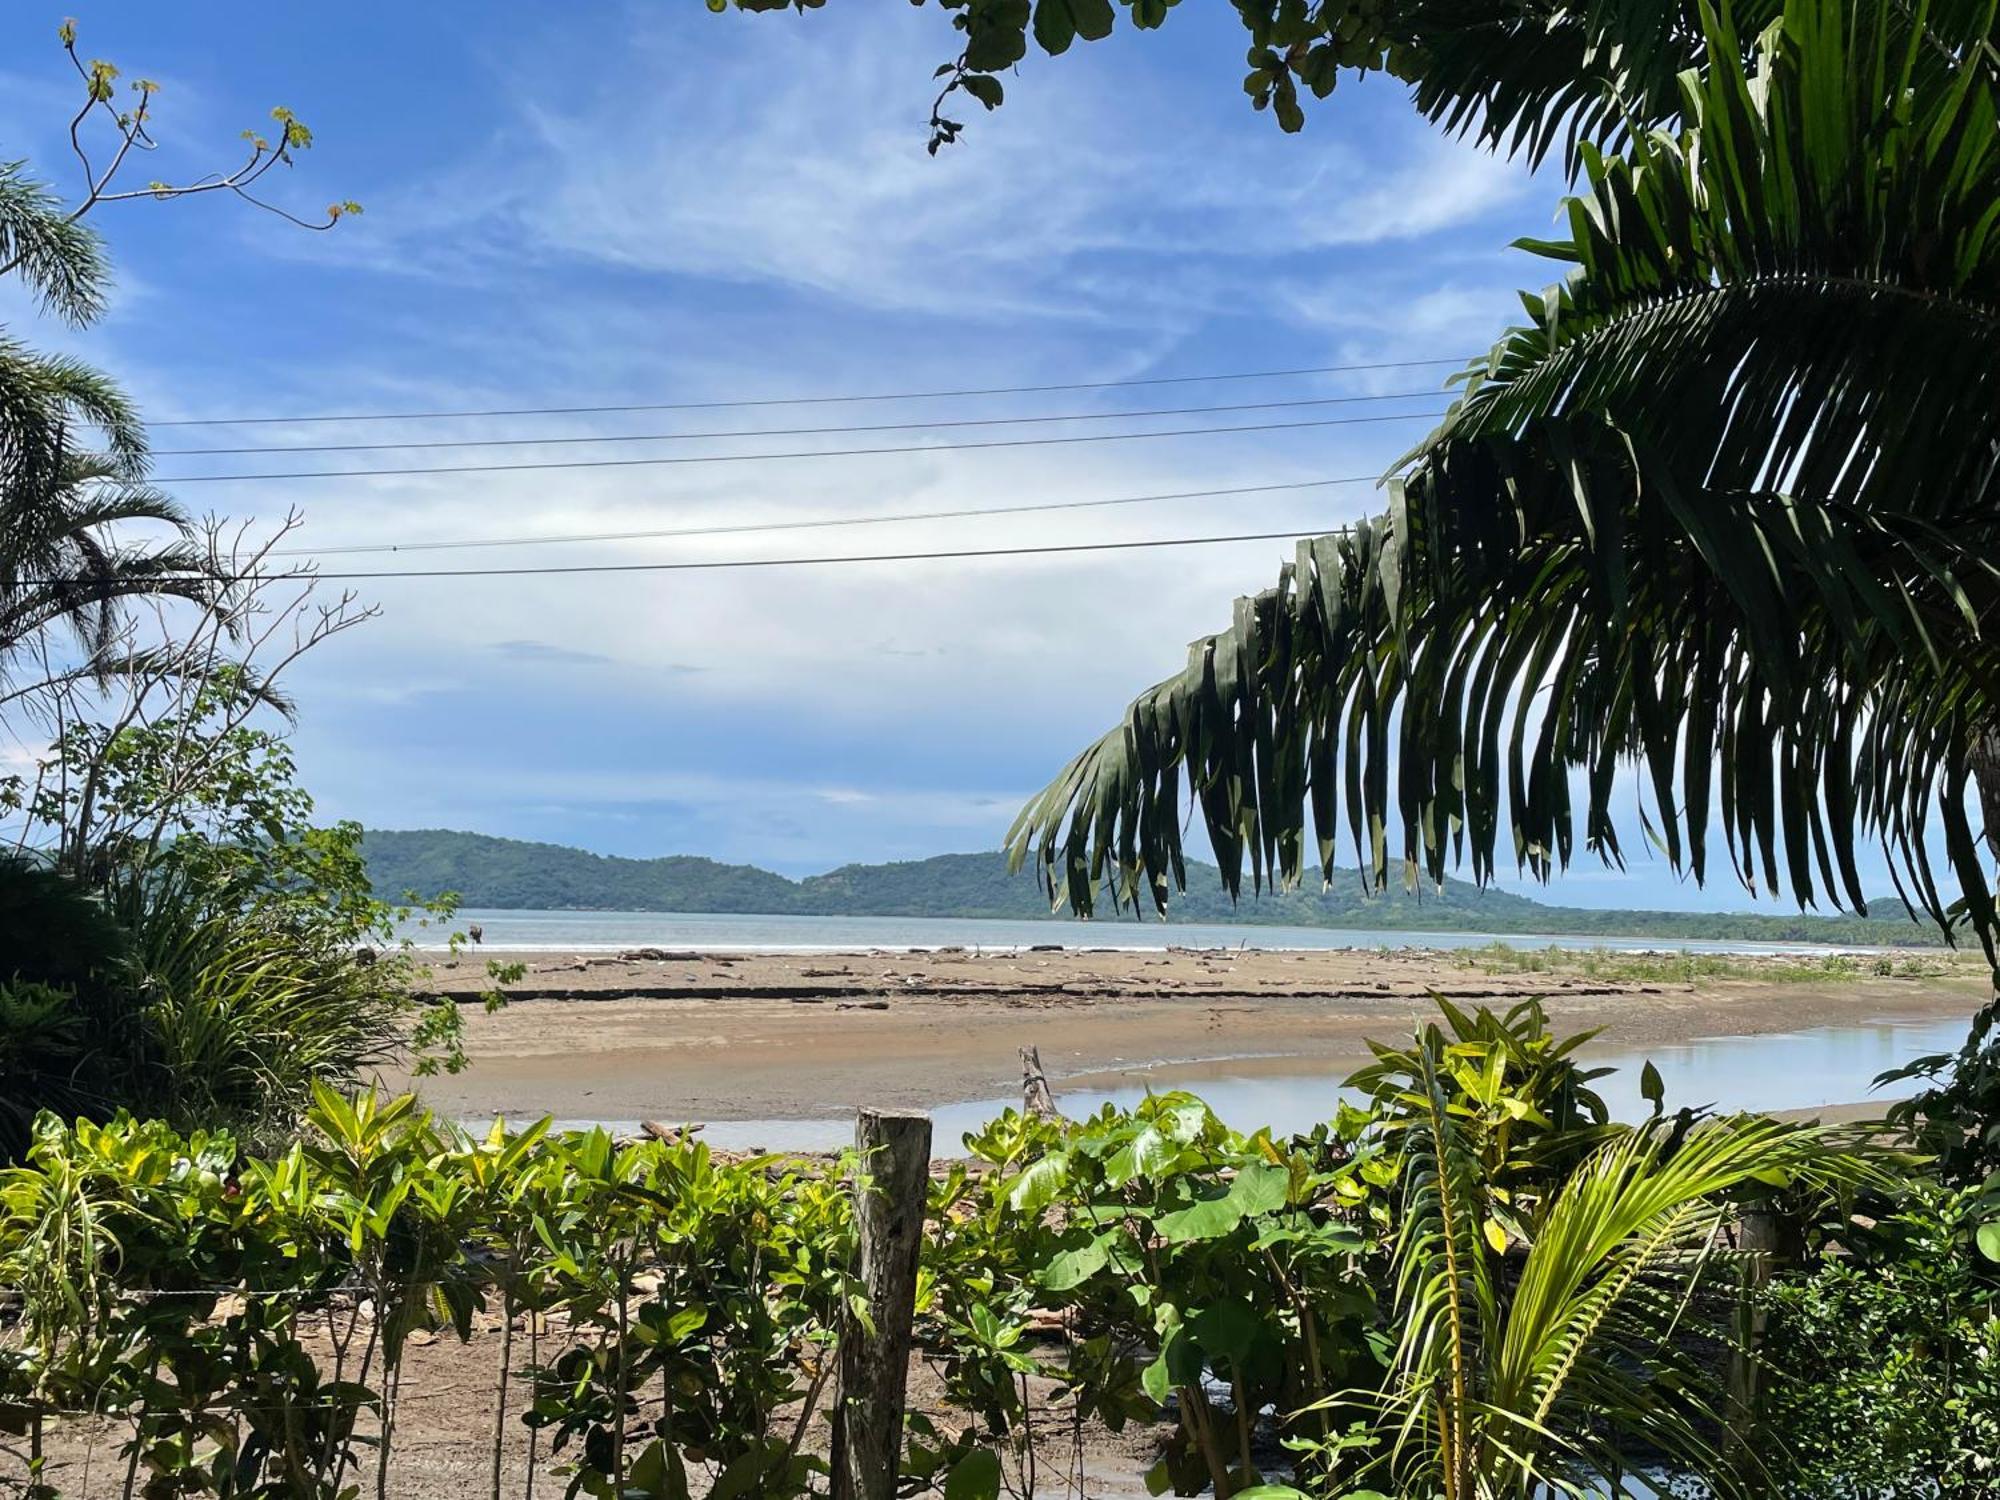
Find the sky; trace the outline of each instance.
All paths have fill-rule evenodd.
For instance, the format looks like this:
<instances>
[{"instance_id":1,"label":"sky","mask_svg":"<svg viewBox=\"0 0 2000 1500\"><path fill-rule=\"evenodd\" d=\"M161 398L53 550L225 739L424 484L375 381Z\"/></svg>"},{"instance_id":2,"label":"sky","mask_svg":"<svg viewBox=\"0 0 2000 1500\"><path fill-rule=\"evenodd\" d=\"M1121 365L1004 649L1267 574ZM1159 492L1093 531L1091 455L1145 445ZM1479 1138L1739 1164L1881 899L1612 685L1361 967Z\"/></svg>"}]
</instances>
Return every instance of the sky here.
<instances>
[{"instance_id":1,"label":"sky","mask_svg":"<svg viewBox=\"0 0 2000 1500\"><path fill-rule=\"evenodd\" d=\"M1181 6L1171 26L1024 63L996 115L968 103L962 143L926 154L931 69L953 50L937 9L841 0L808 15L714 16L697 4L300 6L263 14L192 0L77 10L81 50L158 81L157 150L131 178L186 179L225 163L275 103L295 109L316 140L267 195L303 215L348 198L366 211L319 235L223 198L107 205L94 218L118 266L111 312L82 333L41 325L15 291L0 292L0 324L113 372L153 421L826 397L1131 380L1471 356L1489 345L1552 268L1509 244L1549 230L1561 184L1433 132L1392 83L1345 84L1289 138L1240 93L1242 34L1223 5ZM629 855L699 854L793 873L997 845L1018 805L1276 572L1292 544L1266 541L1070 555L709 572L355 583L381 616L308 657L296 674L298 767L322 814L381 827L463 828ZM1371 513L1371 483L1049 513L762 534L472 548L400 556L326 549L966 509L1377 476L1422 435L1447 366L983 397L415 422L156 427L158 481L190 507L269 524L295 507L324 570L695 560L1011 547L1324 528ZM0 156L22 155L67 195L81 180L64 133L79 87L55 39L64 7L21 0L0 15ZM544 447L174 457L172 449L753 431L1243 405L1354 396L1396 400L1050 424ZM1580 865L1550 895L1569 904L1745 908L1750 898L1725 880L1700 891L1646 861L1621 872ZM671 455L703 462L518 472L201 482L213 474ZM939 444L1260 424L1260 432L969 449ZM923 452L718 463L725 454L874 446Z\"/></svg>"}]
</instances>

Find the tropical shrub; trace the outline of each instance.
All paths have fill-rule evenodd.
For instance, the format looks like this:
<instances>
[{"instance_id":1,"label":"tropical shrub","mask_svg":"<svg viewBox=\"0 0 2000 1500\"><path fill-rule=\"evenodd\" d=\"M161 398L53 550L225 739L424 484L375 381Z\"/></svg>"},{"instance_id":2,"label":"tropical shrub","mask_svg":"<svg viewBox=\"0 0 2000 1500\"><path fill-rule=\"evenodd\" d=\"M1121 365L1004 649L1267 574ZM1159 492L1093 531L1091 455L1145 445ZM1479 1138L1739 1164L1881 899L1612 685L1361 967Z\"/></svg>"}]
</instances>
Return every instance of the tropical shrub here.
<instances>
[{"instance_id":1,"label":"tropical shrub","mask_svg":"<svg viewBox=\"0 0 2000 1500\"><path fill-rule=\"evenodd\" d=\"M1177 1426L1147 1481L1157 1492L1227 1494L1258 1483L1274 1463L1324 1474L1347 1419L1335 1397L1378 1380L1387 1348L1366 1263L1375 1256L1394 1167L1379 1146L1361 1139L1367 1117L1357 1110L1290 1142L1230 1131L1191 1094L1170 1093L1073 1123L1007 1113L964 1142L983 1175L959 1165L938 1186L926 1313L954 1401L1016 1444L1024 1470L1030 1465L1028 1375L1052 1374L1078 1416L1094 1416L1111 1429L1171 1412ZM1065 1335L1061 1358L1038 1360L1023 1343L1026 1326L1034 1316L1059 1319Z\"/></svg>"},{"instance_id":2,"label":"tropical shrub","mask_svg":"<svg viewBox=\"0 0 2000 1500\"><path fill-rule=\"evenodd\" d=\"M105 903L88 895L66 876L19 858L0 858L0 1161L6 1161L26 1145L30 1120L44 1107L73 1114L103 1109L116 1090L114 1058L132 1055L135 1043L130 997L139 974L130 934L113 918Z\"/></svg>"},{"instance_id":3,"label":"tropical shrub","mask_svg":"<svg viewBox=\"0 0 2000 1500\"><path fill-rule=\"evenodd\" d=\"M1531 1004L1504 1016L1454 1011L1363 1071L1371 1104L1291 1139L1230 1131L1195 1097L1173 1092L1074 1122L1008 1113L965 1139L970 1158L933 1179L917 1294L917 1350L941 1375L946 1412L911 1414L905 1488L972 1500L1034 1495L1053 1402L1067 1422L1162 1424L1153 1491L1238 1497L1390 1491L1413 1500L1520 1500L1545 1493L1616 1492L1634 1463L1674 1470L1718 1494L1763 1493L1765 1445L1740 1443L1747 1414L1715 1402L1745 1300L1731 1230L1746 1204L1776 1195L1816 1221L1846 1225L1844 1195L1893 1189L1886 1169L1842 1134L1755 1118L1654 1114L1636 1127L1608 1122L1575 1051ZM151 1123L38 1120L29 1161L0 1175L0 1285L18 1299L0 1326L0 1427L31 1427L39 1412L127 1412L127 1461L161 1495L389 1493L406 1349L422 1329L470 1335L476 1315L498 1316L494 1491L509 1430L567 1471L572 1496L818 1495L828 1475L815 1434L849 1307L856 1161L720 1160L690 1138L632 1142L501 1127L476 1140L423 1114L412 1098L346 1097L316 1084L302 1135L274 1155L246 1156L234 1136ZM1942 1320L1971 1346L1979 1323Z\"/></svg>"},{"instance_id":4,"label":"tropical shrub","mask_svg":"<svg viewBox=\"0 0 2000 1500\"><path fill-rule=\"evenodd\" d=\"M221 668L190 688L181 709L118 726L79 721L59 735L26 814L30 831L50 830L48 857L0 863L0 985L42 987L0 991L0 1070L14 1085L0 1109L0 1159L24 1146L26 1123L40 1107L103 1120L120 1108L183 1126L224 1126L277 1138L300 1118L316 1082L349 1089L407 1046L422 1072L462 1066L456 1005L417 1002L424 967L402 935L408 922L446 921L453 899L390 903L370 886L356 823L317 824L284 735L245 718L261 699L259 682L241 669Z\"/></svg>"},{"instance_id":5,"label":"tropical shrub","mask_svg":"<svg viewBox=\"0 0 2000 1500\"><path fill-rule=\"evenodd\" d=\"M1774 1287L1766 1350L1771 1372L1763 1413L1782 1493L1797 1500L1973 1500L2000 1492L2000 1263L2000 1239L1988 1234L1989 1257L1975 1242L2000 1207L2000 1190L1917 1188L1909 1202L1870 1235L1857 1237L1853 1254L1827 1261Z\"/></svg>"},{"instance_id":6,"label":"tropical shrub","mask_svg":"<svg viewBox=\"0 0 2000 1500\"><path fill-rule=\"evenodd\" d=\"M616 1144L601 1132L551 1138L544 1125L473 1140L420 1112L413 1099L343 1098L319 1086L301 1139L276 1157L245 1158L227 1133L177 1134L160 1123L38 1121L28 1163L0 1173L0 1282L19 1297L11 1345L0 1358L0 1430L27 1431L49 1412L134 1411L127 1461L151 1495L386 1495L406 1351L418 1330L450 1329L467 1338L475 1312L491 1307L505 1320L498 1390L524 1378L532 1395L517 1413L572 1471L571 1494L680 1496L726 1480L738 1494L803 1495L824 1462L802 1450L830 1368L827 1355L847 1292L849 1172L766 1158L725 1165L694 1140ZM802 1400L805 1414L779 1432L775 1413ZM515 1349L516 1317L529 1327L528 1349Z\"/></svg>"}]
</instances>

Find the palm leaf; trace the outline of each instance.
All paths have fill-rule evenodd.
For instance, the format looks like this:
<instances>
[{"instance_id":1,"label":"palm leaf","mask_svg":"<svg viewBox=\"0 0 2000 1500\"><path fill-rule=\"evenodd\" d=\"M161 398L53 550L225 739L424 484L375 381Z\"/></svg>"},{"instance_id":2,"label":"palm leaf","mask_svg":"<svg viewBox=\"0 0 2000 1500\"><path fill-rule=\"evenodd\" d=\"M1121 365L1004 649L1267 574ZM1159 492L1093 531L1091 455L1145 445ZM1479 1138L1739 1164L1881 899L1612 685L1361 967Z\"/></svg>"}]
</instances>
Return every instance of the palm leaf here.
<instances>
[{"instance_id":1,"label":"palm leaf","mask_svg":"<svg viewBox=\"0 0 2000 1500\"><path fill-rule=\"evenodd\" d=\"M1704 18L1711 68L1682 77L1685 124L1642 134L1615 158L1589 149L1566 240L1536 247L1575 266L1469 374L1452 413L1402 467L1381 520L1303 545L1272 591L1238 603L1232 628L1194 644L1187 672L1151 691L1023 812L1008 840L1016 862L1035 854L1053 899L1088 912L1097 887L1164 908L1182 868L1175 796L1184 773L1230 891L1300 878L1308 805L1323 870L1343 833L1377 885L1400 853L1404 879L1439 878L1459 858L1483 882L1504 860L1544 878L1584 851L1623 859L1613 776L1629 763L1652 795L1641 821L1675 863L1706 879L1710 813L1719 816L1734 871L1747 885L1863 906L1856 841L1881 841L1906 895L1943 924L1952 906L1930 852L1936 829L1975 928L1990 937L1994 911L1965 804L1969 746L1993 716L1997 661L1983 626L2000 597L2000 510L1988 493L2000 427L1986 371L1999 313L2000 142L1990 73L1968 64L1922 92L1904 82L1935 62L1925 38L1826 0L1794 0L1747 52L1721 17Z\"/></svg>"}]
</instances>

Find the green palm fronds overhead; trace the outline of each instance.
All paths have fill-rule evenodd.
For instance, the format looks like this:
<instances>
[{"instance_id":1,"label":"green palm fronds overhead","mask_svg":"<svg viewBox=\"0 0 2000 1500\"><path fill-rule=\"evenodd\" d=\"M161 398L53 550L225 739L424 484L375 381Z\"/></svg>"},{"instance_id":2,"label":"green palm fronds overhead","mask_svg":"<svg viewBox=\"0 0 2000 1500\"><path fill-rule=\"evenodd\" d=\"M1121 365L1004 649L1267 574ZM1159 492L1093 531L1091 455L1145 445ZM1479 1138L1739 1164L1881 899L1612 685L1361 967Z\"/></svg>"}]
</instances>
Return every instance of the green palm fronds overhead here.
<instances>
[{"instance_id":1,"label":"green palm fronds overhead","mask_svg":"<svg viewBox=\"0 0 2000 1500\"><path fill-rule=\"evenodd\" d=\"M1182 873L1178 798L1192 795L1231 890L1300 878L1311 843L1323 868L1346 843L1375 879L1437 877L1460 858L1483 880L1508 861L1544 877L1584 851L1617 861L1636 830L1700 879L1717 863L1705 832L1719 818L1732 870L1750 887L1862 906L1856 847L1880 841L1906 897L1943 924L1959 890L1971 926L1990 940L1995 914L1967 794L2000 679L1988 625L2000 593L2000 402L2000 131L1991 5L1908 6L1793 0L1750 34L1704 4L1686 32L1671 104L1647 91L1613 94L1624 131L1580 133L1565 236L1523 247L1572 267L1473 368L1443 424L1396 468L1379 518L1303 545L1271 591L1238 601L1229 628L1193 643L1185 672L1143 694L1023 812L1009 838L1015 860L1036 859L1055 899L1087 913L1101 890L1164 908ZM1540 149L1526 120L1578 111L1575 98L1518 94L1508 52L1487 58L1495 82L1475 111L1490 140ZM1622 816L1621 766L1637 771L1637 815ZM1615 6L1582 7L1616 35Z\"/></svg>"}]
</instances>

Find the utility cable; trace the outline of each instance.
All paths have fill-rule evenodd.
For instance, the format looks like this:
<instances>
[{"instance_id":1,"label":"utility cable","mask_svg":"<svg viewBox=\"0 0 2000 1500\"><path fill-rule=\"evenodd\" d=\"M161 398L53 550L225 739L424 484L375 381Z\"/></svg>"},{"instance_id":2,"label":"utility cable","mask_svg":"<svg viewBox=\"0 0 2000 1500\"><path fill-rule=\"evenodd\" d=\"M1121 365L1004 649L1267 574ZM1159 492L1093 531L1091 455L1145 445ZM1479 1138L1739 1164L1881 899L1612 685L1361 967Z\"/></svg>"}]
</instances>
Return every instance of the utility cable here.
<instances>
[{"instance_id":1,"label":"utility cable","mask_svg":"<svg viewBox=\"0 0 2000 1500\"><path fill-rule=\"evenodd\" d=\"M1434 357L1287 369L1149 377L1102 381L860 394L842 394L528 408L403 411L277 416L183 418L149 422L150 427L277 425L587 415L634 412L739 409L776 406L844 404L1034 394L1303 377L1466 364L1470 357Z\"/></svg>"},{"instance_id":2,"label":"utility cable","mask_svg":"<svg viewBox=\"0 0 2000 1500\"><path fill-rule=\"evenodd\" d=\"M609 434L489 439L439 439L398 442L157 449L153 457L231 456L554 446L613 443L641 443L807 436L1104 421L1322 407L1351 404L1436 398L1441 392L1433 389L1409 392L1308 398L1203 406L919 421L694 432Z\"/></svg>"},{"instance_id":3,"label":"utility cable","mask_svg":"<svg viewBox=\"0 0 2000 1500\"><path fill-rule=\"evenodd\" d=\"M271 556L319 556L343 554L416 552L478 548L637 541L764 533L939 520L973 519L1037 513L1075 511L1173 501L1276 493L1324 487L1376 482L1382 476L1371 474L1281 483L1083 500L1040 502L1018 505L710 525L632 531L511 536L390 543L365 543L274 549Z\"/></svg>"},{"instance_id":4,"label":"utility cable","mask_svg":"<svg viewBox=\"0 0 2000 1500\"><path fill-rule=\"evenodd\" d=\"M769 569L813 566L965 560L1144 550L1281 540L1350 533L1352 527L1338 526L1238 534L853 555L598 564L540 565L522 567L346 571L320 572L303 569L295 575L267 574L163 575L147 580L153 587L175 582L230 583L295 576L333 582L653 573ZM18 578L6 581L6 587L27 587L55 580Z\"/></svg>"},{"instance_id":5,"label":"utility cable","mask_svg":"<svg viewBox=\"0 0 2000 1500\"><path fill-rule=\"evenodd\" d=\"M1100 433L943 443L737 454L677 455L636 458L303 471L155 476L150 481L159 486L207 483L416 476L442 474L550 471L833 458L1053 446L1291 430L1411 420L1436 421L1445 413L1430 411L1365 417L1325 418L1126 433Z\"/></svg>"}]
</instances>

